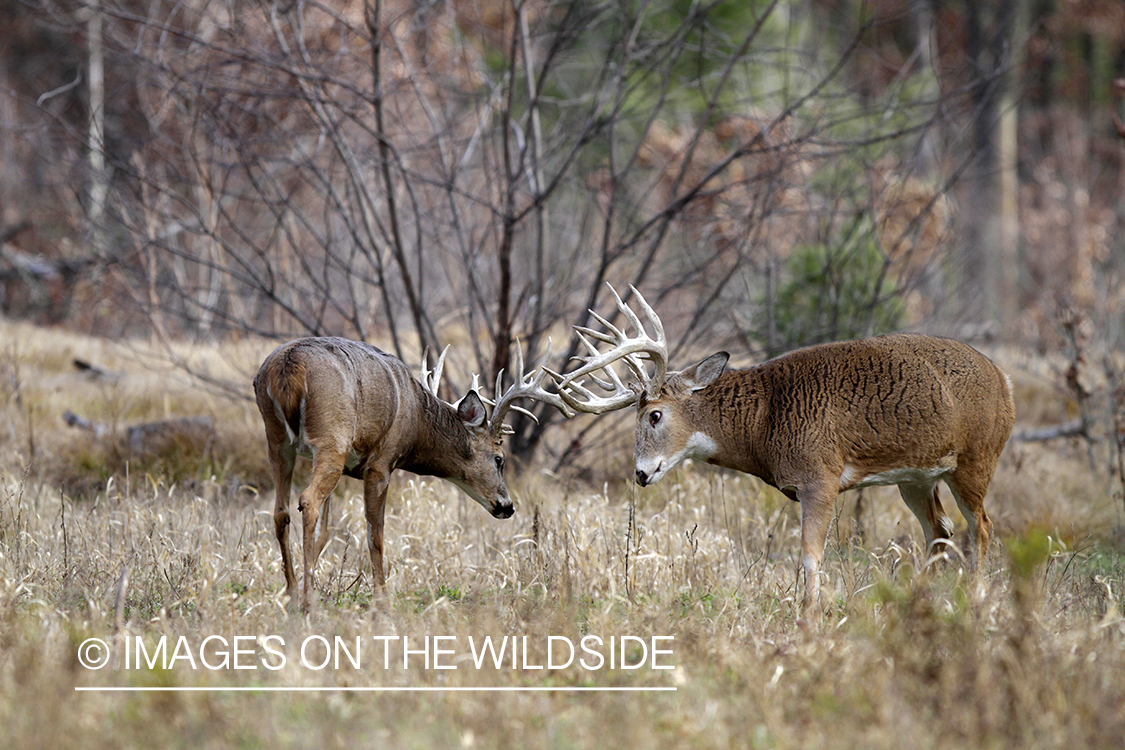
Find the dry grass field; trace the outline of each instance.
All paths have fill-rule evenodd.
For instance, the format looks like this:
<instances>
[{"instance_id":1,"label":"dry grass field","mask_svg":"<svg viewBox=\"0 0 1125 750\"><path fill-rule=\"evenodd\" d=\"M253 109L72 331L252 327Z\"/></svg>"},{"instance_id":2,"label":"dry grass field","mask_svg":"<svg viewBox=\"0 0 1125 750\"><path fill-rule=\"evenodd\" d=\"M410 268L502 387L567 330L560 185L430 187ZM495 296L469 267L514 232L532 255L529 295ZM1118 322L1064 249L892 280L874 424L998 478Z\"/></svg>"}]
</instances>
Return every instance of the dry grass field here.
<instances>
[{"instance_id":1,"label":"dry grass field","mask_svg":"<svg viewBox=\"0 0 1125 750\"><path fill-rule=\"evenodd\" d=\"M528 469L510 480L518 514L496 521L452 485L402 474L391 489L387 523L388 586L380 598L370 591L359 484L344 479L333 505L333 534L319 564L320 605L306 618L287 612L269 510L272 498L260 425L253 403L217 396L146 356L143 348L0 321L0 720L7 747L379 747L1120 748L1125 734L1124 505L1104 473L1091 471L1084 447L1062 441L1008 446L987 504L998 529L981 583L973 587L957 559L925 568L917 524L893 491L841 496L826 558L825 621L811 633L794 625L800 596L797 507L753 478L691 465L644 491L609 474L601 487ZM202 445L172 443L138 454L113 437L135 423L197 414L214 418L215 434ZM271 344L245 342L178 354L215 378L246 383ZM1068 408L1040 376L1013 368L1020 415L1065 416ZM101 437L63 424L66 409L110 427ZM74 370L75 357L112 371L100 377ZM606 458L607 465L628 467L628 454Z\"/></svg>"}]
</instances>

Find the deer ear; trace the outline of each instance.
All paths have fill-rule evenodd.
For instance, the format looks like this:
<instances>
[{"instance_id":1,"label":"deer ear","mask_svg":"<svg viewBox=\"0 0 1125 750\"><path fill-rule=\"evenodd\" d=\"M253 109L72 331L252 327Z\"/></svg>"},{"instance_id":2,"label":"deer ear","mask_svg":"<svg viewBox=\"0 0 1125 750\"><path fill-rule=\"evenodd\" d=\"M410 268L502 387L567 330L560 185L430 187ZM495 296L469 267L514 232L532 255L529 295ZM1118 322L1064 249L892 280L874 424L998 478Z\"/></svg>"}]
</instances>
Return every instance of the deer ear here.
<instances>
[{"instance_id":1,"label":"deer ear","mask_svg":"<svg viewBox=\"0 0 1125 750\"><path fill-rule=\"evenodd\" d=\"M721 376L725 369L730 355L726 351L721 351L678 373L681 381L692 393L710 385Z\"/></svg>"},{"instance_id":2,"label":"deer ear","mask_svg":"<svg viewBox=\"0 0 1125 750\"><path fill-rule=\"evenodd\" d=\"M465 423L466 427L473 429L481 427L485 422L487 414L485 406L478 395L475 391L470 390L464 398L459 403L457 409L458 417Z\"/></svg>"}]
</instances>

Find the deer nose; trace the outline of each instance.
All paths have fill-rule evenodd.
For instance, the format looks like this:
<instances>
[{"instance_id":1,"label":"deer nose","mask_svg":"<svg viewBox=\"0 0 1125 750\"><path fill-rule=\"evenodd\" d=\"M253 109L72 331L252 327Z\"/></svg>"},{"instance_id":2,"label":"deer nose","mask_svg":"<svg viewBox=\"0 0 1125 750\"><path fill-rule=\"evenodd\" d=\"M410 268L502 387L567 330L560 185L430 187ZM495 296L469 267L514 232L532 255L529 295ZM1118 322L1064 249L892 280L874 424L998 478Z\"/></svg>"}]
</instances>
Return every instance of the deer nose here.
<instances>
[{"instance_id":1,"label":"deer nose","mask_svg":"<svg viewBox=\"0 0 1125 750\"><path fill-rule=\"evenodd\" d=\"M636 469L636 480L639 485L643 487L647 486L648 482L649 476L646 472L640 469Z\"/></svg>"},{"instance_id":2,"label":"deer nose","mask_svg":"<svg viewBox=\"0 0 1125 750\"><path fill-rule=\"evenodd\" d=\"M493 506L492 514L495 518L502 519L506 519L512 517L514 514L514 506L509 502L505 504L498 503Z\"/></svg>"}]
</instances>

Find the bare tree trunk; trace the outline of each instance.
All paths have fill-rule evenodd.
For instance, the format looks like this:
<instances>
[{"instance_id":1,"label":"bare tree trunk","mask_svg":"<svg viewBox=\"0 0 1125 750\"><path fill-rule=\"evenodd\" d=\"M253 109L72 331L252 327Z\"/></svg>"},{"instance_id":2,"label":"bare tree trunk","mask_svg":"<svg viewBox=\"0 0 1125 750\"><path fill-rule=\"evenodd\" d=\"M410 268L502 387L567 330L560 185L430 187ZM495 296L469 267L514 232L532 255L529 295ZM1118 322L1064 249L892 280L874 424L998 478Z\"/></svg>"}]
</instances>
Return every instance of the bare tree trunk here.
<instances>
[{"instance_id":1,"label":"bare tree trunk","mask_svg":"<svg viewBox=\"0 0 1125 750\"><path fill-rule=\"evenodd\" d=\"M382 64L382 47L383 31L381 27L382 9L382 0L374 0L366 6L366 18L371 39L372 71L374 87L373 94L373 104L376 121L376 133L391 235L391 250L398 266L408 305L413 318L415 330L420 340L420 346L423 351L430 347L437 348L437 343L430 320L424 308L424 301L420 296L410 269L399 224L399 211L396 198L396 188L391 172L392 154L385 125ZM419 247L414 250L421 255L424 248ZM401 351L395 352L401 356Z\"/></svg>"},{"instance_id":2,"label":"bare tree trunk","mask_svg":"<svg viewBox=\"0 0 1125 750\"><path fill-rule=\"evenodd\" d=\"M87 144L89 176L87 217L91 228L95 252L104 252L104 213L108 191L108 177L105 160L105 105L103 19L100 7L100 0L90 0L87 27L88 41L89 111L89 123Z\"/></svg>"},{"instance_id":3,"label":"bare tree trunk","mask_svg":"<svg viewBox=\"0 0 1125 750\"><path fill-rule=\"evenodd\" d=\"M1020 93L1022 89L1024 49L1027 34L1028 14L1025 3L1008 1L1005 6L1008 17L1003 24L1009 28L1007 46L1010 50L1000 106L1000 120L998 129L1000 235L995 261L997 268L994 312L1004 333L1009 331L1018 311L1018 280L1020 233L1019 210L1019 178L1018 174Z\"/></svg>"},{"instance_id":4,"label":"bare tree trunk","mask_svg":"<svg viewBox=\"0 0 1125 750\"><path fill-rule=\"evenodd\" d=\"M1019 205L1005 205L1005 201L1011 201L1015 191L1006 197L1002 171L1015 157L1014 133L1010 124L1007 134L1002 121L1011 45L1012 23L1015 0L1001 0L994 19L987 18L983 6L974 0L966 0L968 32L967 51L980 77L974 88L973 135L974 170L970 178L972 199L967 238L966 279L980 279L981 285L965 285L971 296L970 309L978 316L987 318L1004 328L1011 314L1009 307L1013 292L1007 289L1009 267L1014 268L1013 257L1014 244L1005 233L1005 211L1014 212Z\"/></svg>"}]
</instances>

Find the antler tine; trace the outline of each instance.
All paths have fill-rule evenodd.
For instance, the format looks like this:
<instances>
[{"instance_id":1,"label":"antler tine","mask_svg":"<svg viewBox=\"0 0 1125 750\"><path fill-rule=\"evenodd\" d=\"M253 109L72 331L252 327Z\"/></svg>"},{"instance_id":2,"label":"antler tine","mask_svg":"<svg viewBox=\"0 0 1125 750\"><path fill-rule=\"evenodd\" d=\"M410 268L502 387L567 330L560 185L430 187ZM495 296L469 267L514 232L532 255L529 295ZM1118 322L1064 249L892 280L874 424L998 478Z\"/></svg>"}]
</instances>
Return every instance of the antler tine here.
<instances>
[{"instance_id":1,"label":"antler tine","mask_svg":"<svg viewBox=\"0 0 1125 750\"><path fill-rule=\"evenodd\" d=\"M627 338L624 332L594 310L589 310L590 314L596 321L609 330L612 334L600 332L584 327L583 330L587 331L591 335L607 343L614 343L615 341ZM643 329L639 329L642 334L644 333Z\"/></svg>"},{"instance_id":2,"label":"antler tine","mask_svg":"<svg viewBox=\"0 0 1125 750\"><path fill-rule=\"evenodd\" d=\"M506 426L503 422L508 412L513 410L526 415L538 423L537 417L530 411L514 404L514 400L521 398L531 398L554 406L568 418L575 414L560 394L548 391L541 386L546 372L542 366L530 373L525 373L525 364L521 344L517 341L515 364L512 374L514 383L501 395L503 371L498 373L495 388L496 402L491 421L492 428L505 435ZM550 359L552 343L549 337L544 362Z\"/></svg>"},{"instance_id":3,"label":"antler tine","mask_svg":"<svg viewBox=\"0 0 1125 750\"><path fill-rule=\"evenodd\" d=\"M609 364L599 369L606 374L610 380L604 380L595 375L596 370L586 374L600 388L615 395L599 396L585 386L581 379L562 385L563 376L547 368L543 368L555 381L559 388L559 396L577 412L600 414L629 406L636 402L637 392L622 381L613 367ZM630 355L624 358L634 373L644 372ZM575 395L575 391L586 399L581 400ZM589 342L585 340L586 346L593 348Z\"/></svg>"},{"instance_id":4,"label":"antler tine","mask_svg":"<svg viewBox=\"0 0 1125 750\"><path fill-rule=\"evenodd\" d=\"M519 387L513 392L513 399L509 401L509 408L527 416L538 424L538 419L534 413L514 403L514 398L519 395L533 395L531 391L552 396L540 387L544 374L541 369L537 372L525 375L525 362L521 345L517 340L515 367L512 373L514 384ZM544 360L549 360L551 352L551 341L548 337L548 345ZM500 379L498 376L496 393L502 385Z\"/></svg>"},{"instance_id":5,"label":"antler tine","mask_svg":"<svg viewBox=\"0 0 1125 750\"><path fill-rule=\"evenodd\" d=\"M633 355L645 353L640 341L628 340L623 344L605 353L601 353L579 332L584 344L593 352L588 356L578 357L584 364L577 369L566 374L559 383L560 387L564 388L581 378L594 372L601 370L609 371L612 364L617 361L624 360L641 381L646 383L650 378Z\"/></svg>"},{"instance_id":6,"label":"antler tine","mask_svg":"<svg viewBox=\"0 0 1125 750\"><path fill-rule=\"evenodd\" d=\"M612 285L607 283L607 285L615 301L618 310L623 314L633 327L637 331L641 334L646 333L643 325L639 318L632 309L625 304L620 296ZM640 296L634 286L630 285L629 288L636 296Z\"/></svg>"},{"instance_id":7,"label":"antler tine","mask_svg":"<svg viewBox=\"0 0 1125 750\"><path fill-rule=\"evenodd\" d=\"M613 403L627 404L621 383L610 365L622 360L638 379L644 390L654 398L665 380L667 357L665 332L659 317L635 287L630 285L630 289L639 301L641 310L655 334L655 338L650 337L640 317L626 304L612 286L607 284L618 308L635 331L636 336L630 336L593 310L590 315L609 332L603 332L575 325L575 331L590 354L580 358L584 364L556 381L561 393L589 374L604 390L613 390L622 395L611 397ZM650 376L641 362L641 358L649 359L655 365L655 376ZM591 375L600 370L606 372L613 382L613 386ZM590 339L613 345L611 349L601 353ZM628 388L629 397L635 400L636 393ZM608 400L600 399L599 404Z\"/></svg>"},{"instance_id":8,"label":"antler tine","mask_svg":"<svg viewBox=\"0 0 1125 750\"><path fill-rule=\"evenodd\" d=\"M473 372L469 391L475 391L483 403L490 406L494 406L494 401L483 395L479 374Z\"/></svg>"},{"instance_id":9,"label":"antler tine","mask_svg":"<svg viewBox=\"0 0 1125 750\"><path fill-rule=\"evenodd\" d=\"M662 322L655 311L643 296L631 283L630 288L639 303L643 312L656 333L657 341L661 354L660 358L650 357L656 367L656 372L652 382L657 383L657 391L665 380L667 363L667 340ZM651 397L657 394L650 392ZM634 321L637 316L633 315Z\"/></svg>"},{"instance_id":10,"label":"antler tine","mask_svg":"<svg viewBox=\"0 0 1125 750\"><path fill-rule=\"evenodd\" d=\"M620 382L611 366L614 358L606 354L606 364L600 367L589 366L600 354L596 346L588 339L588 335L613 344L614 339L606 334L579 326L574 326L575 330L580 340L590 353L590 356L578 356L574 358L588 364L567 376L567 381L563 386L583 375L588 375L606 390L613 390L611 385L592 374L598 370L603 370L616 382ZM636 377L643 382L648 378L647 373L633 355L624 355L623 359Z\"/></svg>"},{"instance_id":11,"label":"antler tine","mask_svg":"<svg viewBox=\"0 0 1125 750\"><path fill-rule=\"evenodd\" d=\"M559 394L562 400L576 412L595 414L600 414L625 408L636 403L637 393L631 388L623 384L611 369L612 377L617 388L594 377L600 388L613 391L613 396L599 396L589 389L585 387L581 381L571 383L565 388L560 387ZM562 377L555 373L550 374L558 381Z\"/></svg>"},{"instance_id":12,"label":"antler tine","mask_svg":"<svg viewBox=\"0 0 1125 750\"><path fill-rule=\"evenodd\" d=\"M630 283L630 289L637 299L648 321L656 331L659 342L665 342L665 334L662 322L655 311L639 291ZM639 322L636 316L632 314L632 319Z\"/></svg>"},{"instance_id":13,"label":"antler tine","mask_svg":"<svg viewBox=\"0 0 1125 750\"><path fill-rule=\"evenodd\" d=\"M447 345L442 351L432 372L430 371L427 364L428 348L424 351L421 364L420 380L424 388L436 397L440 398L439 394L440 380L444 365L446 355L451 345Z\"/></svg>"}]
</instances>

